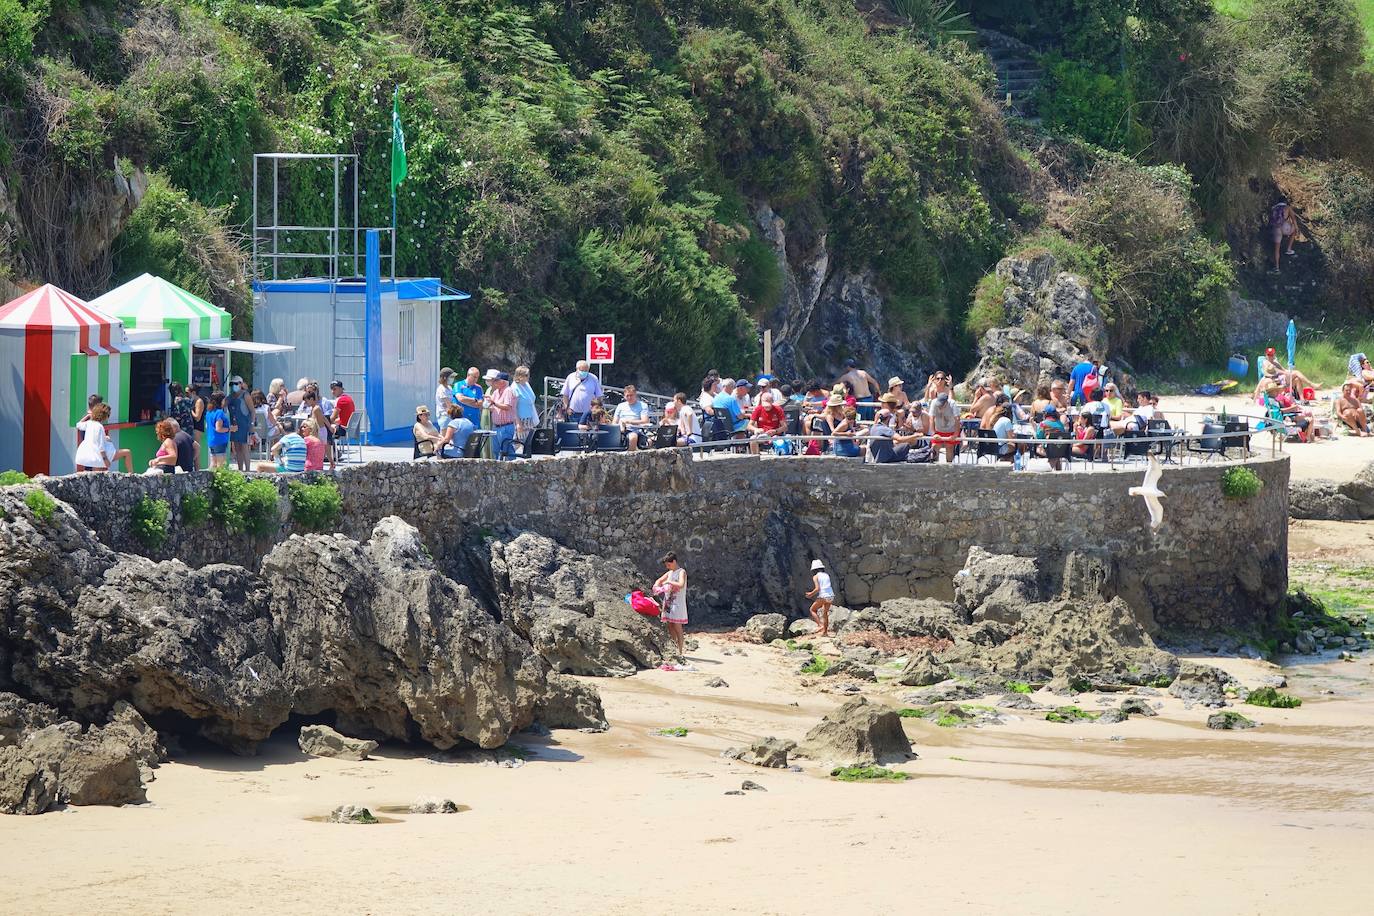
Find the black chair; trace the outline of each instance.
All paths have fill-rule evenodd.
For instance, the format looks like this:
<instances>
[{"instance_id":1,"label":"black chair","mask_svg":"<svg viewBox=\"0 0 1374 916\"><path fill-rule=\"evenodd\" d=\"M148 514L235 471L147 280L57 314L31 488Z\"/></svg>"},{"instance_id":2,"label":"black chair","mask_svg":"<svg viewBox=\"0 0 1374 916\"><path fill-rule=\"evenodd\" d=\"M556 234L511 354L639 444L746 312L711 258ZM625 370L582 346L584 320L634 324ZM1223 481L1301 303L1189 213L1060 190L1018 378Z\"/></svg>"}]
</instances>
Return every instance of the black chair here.
<instances>
[{"instance_id":1,"label":"black chair","mask_svg":"<svg viewBox=\"0 0 1374 916\"><path fill-rule=\"evenodd\" d=\"M1138 430L1129 430L1123 432L1120 437L1122 444L1122 458L1128 460L1135 458L1145 458L1149 453L1151 444L1147 441L1136 441L1144 438Z\"/></svg>"},{"instance_id":2,"label":"black chair","mask_svg":"<svg viewBox=\"0 0 1374 916\"><path fill-rule=\"evenodd\" d=\"M970 440L980 438L979 427L979 421L976 419L964 419L960 421L960 442L956 449L956 457L965 451L967 442ZM975 463L979 456L976 452L973 457Z\"/></svg>"},{"instance_id":3,"label":"black chair","mask_svg":"<svg viewBox=\"0 0 1374 916\"><path fill-rule=\"evenodd\" d=\"M554 429L556 450L581 451L587 450L589 444L585 435L577 423L565 422L558 422Z\"/></svg>"},{"instance_id":4,"label":"black chair","mask_svg":"<svg viewBox=\"0 0 1374 916\"><path fill-rule=\"evenodd\" d=\"M1046 434L1046 441L1044 448L1046 458L1052 463L1058 461L1072 460L1070 435L1066 432L1055 429Z\"/></svg>"},{"instance_id":5,"label":"black chair","mask_svg":"<svg viewBox=\"0 0 1374 916\"><path fill-rule=\"evenodd\" d=\"M1206 460L1219 456L1225 458L1226 442L1222 437L1226 429L1220 424L1209 422L1204 422L1201 439L1190 440L1185 449L1189 452L1204 455Z\"/></svg>"},{"instance_id":6,"label":"black chair","mask_svg":"<svg viewBox=\"0 0 1374 916\"><path fill-rule=\"evenodd\" d=\"M974 457L975 463L988 456L992 456L995 460L1001 458L1001 450L1002 446L994 430L979 428L975 430L977 439Z\"/></svg>"},{"instance_id":7,"label":"black chair","mask_svg":"<svg viewBox=\"0 0 1374 916\"><path fill-rule=\"evenodd\" d=\"M420 444L418 438L413 437L413 449L412 460L417 460L421 457Z\"/></svg>"},{"instance_id":8,"label":"black chair","mask_svg":"<svg viewBox=\"0 0 1374 916\"><path fill-rule=\"evenodd\" d=\"M1242 448L1244 455L1248 456L1250 452L1250 435L1241 436L1231 435L1237 433L1250 433L1249 420L1237 419L1235 420L1228 420L1224 423L1223 431L1226 435L1224 442L1226 448Z\"/></svg>"},{"instance_id":9,"label":"black chair","mask_svg":"<svg viewBox=\"0 0 1374 916\"><path fill-rule=\"evenodd\" d=\"M617 426L606 424L597 426L593 447L594 451L624 451L626 447L622 430Z\"/></svg>"},{"instance_id":10,"label":"black chair","mask_svg":"<svg viewBox=\"0 0 1374 916\"><path fill-rule=\"evenodd\" d=\"M463 458L467 459L478 458L484 445L489 441L493 434L491 430L474 430L466 442L463 449Z\"/></svg>"},{"instance_id":11,"label":"black chair","mask_svg":"<svg viewBox=\"0 0 1374 916\"><path fill-rule=\"evenodd\" d=\"M676 447L677 442L677 428L675 425L665 424L657 427L651 446L656 449Z\"/></svg>"},{"instance_id":12,"label":"black chair","mask_svg":"<svg viewBox=\"0 0 1374 916\"><path fill-rule=\"evenodd\" d=\"M710 417L708 441L724 441L730 439L732 435L732 430L728 413L721 409Z\"/></svg>"},{"instance_id":13,"label":"black chair","mask_svg":"<svg viewBox=\"0 0 1374 916\"><path fill-rule=\"evenodd\" d=\"M528 432L525 437L523 447L524 456L528 458L537 455L551 456L557 454L558 446L555 430L548 427L536 427Z\"/></svg>"}]
</instances>

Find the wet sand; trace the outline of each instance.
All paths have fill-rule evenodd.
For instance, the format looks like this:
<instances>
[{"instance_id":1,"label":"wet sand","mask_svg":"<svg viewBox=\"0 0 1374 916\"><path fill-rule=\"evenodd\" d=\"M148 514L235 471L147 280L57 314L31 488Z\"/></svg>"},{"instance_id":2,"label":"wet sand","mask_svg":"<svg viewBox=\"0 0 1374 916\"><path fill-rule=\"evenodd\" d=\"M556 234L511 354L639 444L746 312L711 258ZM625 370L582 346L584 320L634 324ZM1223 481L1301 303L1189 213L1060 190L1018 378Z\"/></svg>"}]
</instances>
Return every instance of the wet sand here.
<instances>
[{"instance_id":1,"label":"wet sand","mask_svg":"<svg viewBox=\"0 0 1374 916\"><path fill-rule=\"evenodd\" d=\"M920 756L899 768L916 778L902 784L841 784L818 773L763 770L719 757L721 749L755 736L799 737L842 698L804 686L777 649L748 646L744 657L721 654L730 644L706 636L694 654L699 672L644 672L631 679L598 681L613 728L604 735L559 731L551 738L516 736L531 758L522 768L432 761L413 749L385 745L377 759L357 763L304 757L284 734L251 760L203 749L161 768L144 807L72 809L39 817L0 819L10 912L241 913L245 912L488 913L863 913L901 908L974 913L1180 912L1264 913L1296 908L1323 914L1369 912L1363 877L1374 841L1374 669L1368 659L1289 671L1304 705L1296 711L1235 707L1264 725L1242 733L1205 730L1206 713L1166 697L1161 716L1111 724L1055 725L1028 713L1006 725L947 730L918 719L903 720ZM309 821L346 802L384 810L396 822L358 827ZM423 797L449 798L472 809L453 815L409 815L393 809ZM1220 664L1249 683L1276 669L1266 663L1225 658ZM870 695L899 705L904 688L878 688ZM768 791L725 796L746 778ZM688 727L683 738L652 736L652 729ZM711 675L724 676L730 687L706 688Z\"/></svg>"}]
</instances>

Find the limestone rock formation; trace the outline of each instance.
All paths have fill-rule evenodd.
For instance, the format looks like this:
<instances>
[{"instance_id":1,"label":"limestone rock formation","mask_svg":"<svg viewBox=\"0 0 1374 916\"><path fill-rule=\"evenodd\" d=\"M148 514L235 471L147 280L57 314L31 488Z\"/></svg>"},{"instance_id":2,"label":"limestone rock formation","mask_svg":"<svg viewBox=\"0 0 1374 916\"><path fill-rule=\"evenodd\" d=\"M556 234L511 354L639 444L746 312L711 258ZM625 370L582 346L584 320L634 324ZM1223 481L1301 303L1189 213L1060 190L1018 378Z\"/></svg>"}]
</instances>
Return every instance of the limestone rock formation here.
<instances>
[{"instance_id":1,"label":"limestone rock formation","mask_svg":"<svg viewBox=\"0 0 1374 916\"><path fill-rule=\"evenodd\" d=\"M537 720L549 728L570 728L604 731L609 728L599 694L592 688L568 676L550 672L545 679L545 687L535 711Z\"/></svg>"},{"instance_id":2,"label":"limestone rock formation","mask_svg":"<svg viewBox=\"0 0 1374 916\"><path fill-rule=\"evenodd\" d=\"M1213 666L1186 661L1182 661L1179 667L1177 676L1169 688L1169 694L1182 699L1187 703L1198 703L1205 706L1218 707L1226 705L1225 688L1232 678L1223 671Z\"/></svg>"},{"instance_id":3,"label":"limestone rock formation","mask_svg":"<svg viewBox=\"0 0 1374 916\"><path fill-rule=\"evenodd\" d=\"M837 631L848 633L866 630L879 630L896 637L927 637L939 639L952 639L955 632L969 623L968 617L956 605L929 599L895 598L883 602L879 605L860 609L848 616L841 629L836 625Z\"/></svg>"},{"instance_id":4,"label":"limestone rock formation","mask_svg":"<svg viewBox=\"0 0 1374 916\"><path fill-rule=\"evenodd\" d=\"M1270 309L1262 301L1245 299L1232 290L1228 295L1229 304L1224 331L1225 345L1228 352L1239 352L1249 358L1252 365L1264 347L1285 339L1287 331L1288 316Z\"/></svg>"},{"instance_id":5,"label":"limestone rock formation","mask_svg":"<svg viewBox=\"0 0 1374 916\"><path fill-rule=\"evenodd\" d=\"M527 639L556 672L592 676L628 676L640 669L656 667L664 661L669 647L663 626L631 610L623 596L644 585L638 571L625 559L612 560L575 553L540 535L524 531L509 539L494 539L489 542L489 572L503 619L518 633Z\"/></svg>"},{"instance_id":6,"label":"limestone rock formation","mask_svg":"<svg viewBox=\"0 0 1374 916\"><path fill-rule=\"evenodd\" d=\"M263 558L261 575L240 567L215 565L199 569L115 553L98 542L61 502L51 521L40 521L24 508L21 486L0 491L0 688L10 689L85 721L98 721L124 700L144 715L166 715L237 751L249 752L292 714L315 715L332 711L341 730L364 737L428 741L443 750L463 741L491 749L531 722L541 707L565 722L604 721L594 691L577 683L550 685L548 666L521 637L481 608L466 589L438 572L413 528L396 518L381 519L365 544L340 536L292 536Z\"/></svg>"},{"instance_id":7,"label":"limestone rock formation","mask_svg":"<svg viewBox=\"0 0 1374 916\"><path fill-rule=\"evenodd\" d=\"M106 724L83 727L80 723L63 719L52 706L30 703L11 693L0 693L0 814L40 814L55 803L66 802L76 805L115 805L146 801L143 783L153 779L152 770L165 757L155 733L129 704L119 703Z\"/></svg>"},{"instance_id":8,"label":"limestone rock formation","mask_svg":"<svg viewBox=\"0 0 1374 916\"><path fill-rule=\"evenodd\" d=\"M1054 255L1044 251L1015 258L1004 258L996 267L996 276L1005 284L1002 302L1002 321L984 334L978 345L978 364L968 378L972 380L989 374L1012 386L1032 389L1054 377L1067 377L1073 366L1084 359L1105 357L1108 344L1106 325L1095 298L1082 279L1060 270Z\"/></svg>"},{"instance_id":9,"label":"limestone rock formation","mask_svg":"<svg viewBox=\"0 0 1374 916\"><path fill-rule=\"evenodd\" d=\"M786 633L787 623L786 617L779 613L758 614L749 618L743 626L744 634L759 642L766 644L783 637Z\"/></svg>"},{"instance_id":10,"label":"limestone rock formation","mask_svg":"<svg viewBox=\"0 0 1374 916\"><path fill-rule=\"evenodd\" d=\"M828 765L845 766L863 766L905 761L913 757L910 741L904 733L899 715L894 709L869 703L864 697L856 697L835 710L809 731L797 749L796 754Z\"/></svg>"},{"instance_id":11,"label":"limestone rock formation","mask_svg":"<svg viewBox=\"0 0 1374 916\"><path fill-rule=\"evenodd\" d=\"M987 620L1008 624L1019 622L1023 608L1028 604L1044 601L1046 597L1043 576L1038 563L1034 558L996 555L976 546L970 549L965 566L954 578L955 601L976 622Z\"/></svg>"},{"instance_id":12,"label":"limestone rock formation","mask_svg":"<svg viewBox=\"0 0 1374 916\"><path fill-rule=\"evenodd\" d=\"M1341 491L1341 485L1331 479L1301 479L1289 481L1289 513L1293 519L1343 521L1359 520L1362 516L1361 505Z\"/></svg>"},{"instance_id":13,"label":"limestone rock formation","mask_svg":"<svg viewBox=\"0 0 1374 916\"><path fill-rule=\"evenodd\" d=\"M335 758L358 761L366 760L370 754L378 748L378 742L369 740L350 738L325 725L308 725L301 728L298 740L298 745L301 751L311 756Z\"/></svg>"},{"instance_id":14,"label":"limestone rock formation","mask_svg":"<svg viewBox=\"0 0 1374 916\"><path fill-rule=\"evenodd\" d=\"M788 756L797 746L796 742L790 740L768 737L755 741L747 747L734 747L722 752L722 756L764 768L785 768L788 764Z\"/></svg>"},{"instance_id":15,"label":"limestone rock formation","mask_svg":"<svg viewBox=\"0 0 1374 916\"><path fill-rule=\"evenodd\" d=\"M949 669L937 661L934 654L928 650L919 650L912 653L896 680L898 684L914 687L924 687L939 683L949 677Z\"/></svg>"}]
</instances>

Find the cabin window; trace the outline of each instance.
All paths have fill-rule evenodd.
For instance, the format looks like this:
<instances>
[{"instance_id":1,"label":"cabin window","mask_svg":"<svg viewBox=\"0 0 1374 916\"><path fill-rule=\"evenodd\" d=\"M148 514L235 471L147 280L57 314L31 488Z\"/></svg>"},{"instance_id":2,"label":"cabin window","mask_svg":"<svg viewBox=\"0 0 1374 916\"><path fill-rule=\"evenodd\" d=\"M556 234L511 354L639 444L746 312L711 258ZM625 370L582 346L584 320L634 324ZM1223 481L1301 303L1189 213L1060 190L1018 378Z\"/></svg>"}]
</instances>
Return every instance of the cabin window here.
<instances>
[{"instance_id":1,"label":"cabin window","mask_svg":"<svg viewBox=\"0 0 1374 916\"><path fill-rule=\"evenodd\" d=\"M399 310L399 363L403 365L415 363L415 306L402 306Z\"/></svg>"}]
</instances>

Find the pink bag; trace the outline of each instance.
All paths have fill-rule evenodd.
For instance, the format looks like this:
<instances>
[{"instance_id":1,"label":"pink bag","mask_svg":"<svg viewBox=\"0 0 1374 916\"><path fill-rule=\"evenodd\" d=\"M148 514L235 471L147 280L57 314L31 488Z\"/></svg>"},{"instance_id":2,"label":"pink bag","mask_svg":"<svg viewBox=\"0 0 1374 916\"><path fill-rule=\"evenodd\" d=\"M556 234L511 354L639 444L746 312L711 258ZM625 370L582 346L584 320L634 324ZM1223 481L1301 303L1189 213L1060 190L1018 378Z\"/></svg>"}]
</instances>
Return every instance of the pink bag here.
<instances>
[{"instance_id":1,"label":"pink bag","mask_svg":"<svg viewBox=\"0 0 1374 916\"><path fill-rule=\"evenodd\" d=\"M630 594L630 605L634 611L645 616L658 617L661 613L661 608L653 599L643 594L643 591L635 590Z\"/></svg>"}]
</instances>

